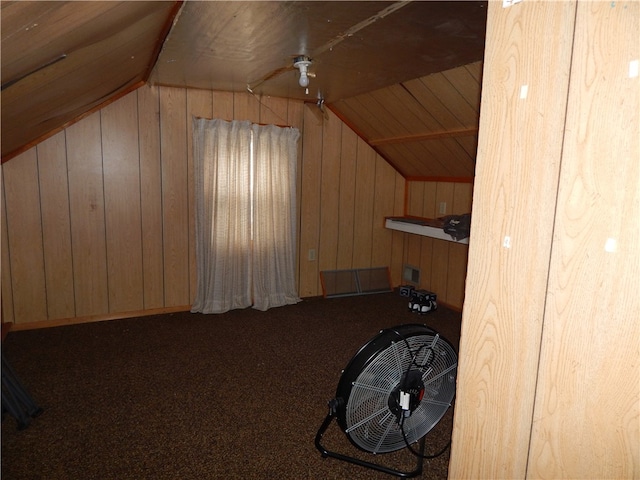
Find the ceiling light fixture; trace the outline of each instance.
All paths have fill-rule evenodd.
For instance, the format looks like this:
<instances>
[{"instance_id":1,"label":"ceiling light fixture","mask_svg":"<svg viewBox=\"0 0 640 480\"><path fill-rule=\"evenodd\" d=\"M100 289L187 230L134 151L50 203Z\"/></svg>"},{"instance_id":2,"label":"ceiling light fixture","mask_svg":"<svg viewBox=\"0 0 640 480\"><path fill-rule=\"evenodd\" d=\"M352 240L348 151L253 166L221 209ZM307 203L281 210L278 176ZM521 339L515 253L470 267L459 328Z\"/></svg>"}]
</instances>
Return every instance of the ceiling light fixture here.
<instances>
[{"instance_id":1,"label":"ceiling light fixture","mask_svg":"<svg viewBox=\"0 0 640 480\"><path fill-rule=\"evenodd\" d=\"M309 76L308 68L312 63L311 59L306 56L299 56L294 59L294 67L300 70L300 74L299 81L299 85L304 88L308 87L309 83Z\"/></svg>"}]
</instances>

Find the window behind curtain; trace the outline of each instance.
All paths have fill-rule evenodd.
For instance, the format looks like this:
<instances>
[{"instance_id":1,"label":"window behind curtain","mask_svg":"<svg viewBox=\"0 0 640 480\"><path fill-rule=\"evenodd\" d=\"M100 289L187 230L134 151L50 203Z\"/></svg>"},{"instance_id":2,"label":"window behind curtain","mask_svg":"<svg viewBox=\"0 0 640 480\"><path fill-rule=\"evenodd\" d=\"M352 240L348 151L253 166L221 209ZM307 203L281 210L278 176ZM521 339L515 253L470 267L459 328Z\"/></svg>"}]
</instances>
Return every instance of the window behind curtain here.
<instances>
[{"instance_id":1,"label":"window behind curtain","mask_svg":"<svg viewBox=\"0 0 640 480\"><path fill-rule=\"evenodd\" d=\"M211 120L194 118L193 131L196 217L197 290L192 312L221 313L229 310L251 306L260 310L299 302L295 281L296 231L296 175L298 130L270 125L264 126L238 121Z\"/></svg>"}]
</instances>

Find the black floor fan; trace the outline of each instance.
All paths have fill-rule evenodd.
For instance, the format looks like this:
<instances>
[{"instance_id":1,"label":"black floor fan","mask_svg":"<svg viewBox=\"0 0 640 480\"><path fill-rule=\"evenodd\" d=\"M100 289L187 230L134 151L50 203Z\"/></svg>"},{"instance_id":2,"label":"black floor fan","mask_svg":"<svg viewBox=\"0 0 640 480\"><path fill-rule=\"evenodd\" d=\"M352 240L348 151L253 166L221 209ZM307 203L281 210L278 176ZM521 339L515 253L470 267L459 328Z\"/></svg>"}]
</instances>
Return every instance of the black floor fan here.
<instances>
[{"instance_id":1,"label":"black floor fan","mask_svg":"<svg viewBox=\"0 0 640 480\"><path fill-rule=\"evenodd\" d=\"M424 325L410 324L383 330L362 347L350 361L342 373L336 392L336 397L329 402L329 412L316 435L315 444L322 456L334 458L404 478L414 477L422 473L424 458L433 458L446 450L432 456L425 456L425 435L440 421L451 405L455 394L457 366L457 355L452 345L435 331ZM354 446L365 452L373 454L390 453L407 447L416 457L416 468L411 471L405 471L328 450L322 444L322 437L334 419ZM419 446L417 451L410 445L417 442Z\"/></svg>"}]
</instances>

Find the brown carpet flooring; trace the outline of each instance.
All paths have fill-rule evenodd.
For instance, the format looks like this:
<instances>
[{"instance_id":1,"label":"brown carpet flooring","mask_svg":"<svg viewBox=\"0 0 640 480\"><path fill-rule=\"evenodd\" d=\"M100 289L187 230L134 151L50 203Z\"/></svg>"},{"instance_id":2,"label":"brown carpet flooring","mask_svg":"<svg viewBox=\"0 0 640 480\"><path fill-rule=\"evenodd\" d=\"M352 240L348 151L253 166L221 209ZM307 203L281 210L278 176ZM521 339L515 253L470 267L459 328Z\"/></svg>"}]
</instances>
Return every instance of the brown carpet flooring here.
<instances>
[{"instance_id":1,"label":"brown carpet flooring","mask_svg":"<svg viewBox=\"0 0 640 480\"><path fill-rule=\"evenodd\" d=\"M17 431L15 419L7 415L2 422L2 479L373 479L394 477L332 458L323 458L313 444L315 435L327 413L327 401L333 398L342 371L361 346L383 329L407 323L426 323L458 347L461 315L442 307L422 317L407 311L407 298L394 293L354 297L306 299L299 304L261 312L250 309L215 315L181 313L9 333L2 346L4 354L43 411L26 430ZM406 450L373 456L355 449L335 421L322 439L326 449L411 471L416 459ZM451 409L427 436L427 453L439 451L449 440L453 423ZM423 479L446 479L449 456L449 452L424 464Z\"/></svg>"}]
</instances>

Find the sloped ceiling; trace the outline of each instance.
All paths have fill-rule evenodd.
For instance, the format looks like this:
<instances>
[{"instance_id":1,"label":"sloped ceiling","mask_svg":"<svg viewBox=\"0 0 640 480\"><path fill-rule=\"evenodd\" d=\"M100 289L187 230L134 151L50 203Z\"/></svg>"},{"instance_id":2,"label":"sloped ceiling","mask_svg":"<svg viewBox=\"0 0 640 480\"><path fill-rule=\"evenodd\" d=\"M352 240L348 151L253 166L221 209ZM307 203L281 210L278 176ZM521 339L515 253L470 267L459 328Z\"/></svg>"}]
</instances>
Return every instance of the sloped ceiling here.
<instances>
[{"instance_id":1,"label":"sloped ceiling","mask_svg":"<svg viewBox=\"0 0 640 480\"><path fill-rule=\"evenodd\" d=\"M255 95L295 98L332 110L365 139L406 178L473 176L482 60L486 22L486 2L377 1L289 2L274 1L102 2L19 2L5 1L1 3L2 119L2 158L6 160L90 112L147 82L158 85L250 92ZM310 85L308 91L298 85L298 72L293 66L294 57L303 55L312 58Z\"/></svg>"}]
</instances>

